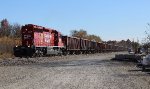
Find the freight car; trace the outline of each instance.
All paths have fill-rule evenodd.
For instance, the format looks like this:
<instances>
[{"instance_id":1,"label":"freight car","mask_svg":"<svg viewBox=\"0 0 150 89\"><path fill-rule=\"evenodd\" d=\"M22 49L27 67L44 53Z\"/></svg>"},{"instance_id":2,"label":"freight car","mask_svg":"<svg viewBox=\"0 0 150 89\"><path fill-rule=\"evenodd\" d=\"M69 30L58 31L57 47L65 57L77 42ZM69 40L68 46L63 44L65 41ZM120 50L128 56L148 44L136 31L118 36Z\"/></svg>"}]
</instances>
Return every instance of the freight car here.
<instances>
[{"instance_id":1,"label":"freight car","mask_svg":"<svg viewBox=\"0 0 150 89\"><path fill-rule=\"evenodd\" d=\"M102 52L103 46L103 45L104 44L93 41L91 41L87 39L79 38L76 37L62 36L63 44L64 42L65 52L64 50L65 54L82 54L91 53Z\"/></svg>"},{"instance_id":2,"label":"freight car","mask_svg":"<svg viewBox=\"0 0 150 89\"><path fill-rule=\"evenodd\" d=\"M56 55L79 54L94 53L99 52L106 52L119 51L123 50L123 47L117 46L110 44L106 43L102 43L94 41L89 41L91 40L81 38L65 36L62 36L62 34L56 30L35 25L31 24L26 24L28 25L22 26L21 32L22 36L22 44L18 46L15 46L13 50L14 50L14 55L17 57L31 57L35 56L52 55Z\"/></svg>"}]
</instances>

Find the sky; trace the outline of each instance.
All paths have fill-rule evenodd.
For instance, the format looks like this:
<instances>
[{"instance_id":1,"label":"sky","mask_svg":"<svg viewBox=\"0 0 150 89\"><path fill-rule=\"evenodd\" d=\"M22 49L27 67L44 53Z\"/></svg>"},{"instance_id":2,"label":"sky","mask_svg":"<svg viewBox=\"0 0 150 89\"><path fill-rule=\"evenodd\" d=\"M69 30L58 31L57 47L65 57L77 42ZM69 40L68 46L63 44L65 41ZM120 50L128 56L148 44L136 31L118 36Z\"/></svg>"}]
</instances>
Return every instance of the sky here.
<instances>
[{"instance_id":1,"label":"sky","mask_svg":"<svg viewBox=\"0 0 150 89\"><path fill-rule=\"evenodd\" d=\"M78 30L82 29L86 30L89 34L94 34L100 36L104 41L113 40L125 40L129 39L132 41L136 41L138 38L141 42L145 35L145 31L149 29L149 27L146 23L150 23L150 0L0 0L0 20L1 20L5 18L11 23L18 23L22 25L29 24L34 24L46 27L55 29L59 31L63 34L66 35L70 35L70 31L73 30Z\"/></svg>"}]
</instances>

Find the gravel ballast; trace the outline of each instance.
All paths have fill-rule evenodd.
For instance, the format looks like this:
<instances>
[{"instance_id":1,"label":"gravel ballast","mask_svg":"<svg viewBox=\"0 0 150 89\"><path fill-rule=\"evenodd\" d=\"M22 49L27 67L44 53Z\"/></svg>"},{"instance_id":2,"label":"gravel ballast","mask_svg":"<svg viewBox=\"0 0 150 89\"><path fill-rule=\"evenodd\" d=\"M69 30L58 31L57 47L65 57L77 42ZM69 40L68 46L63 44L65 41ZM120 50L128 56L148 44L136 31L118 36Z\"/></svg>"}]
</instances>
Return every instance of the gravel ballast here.
<instances>
[{"instance_id":1,"label":"gravel ballast","mask_svg":"<svg viewBox=\"0 0 150 89\"><path fill-rule=\"evenodd\" d=\"M6 59L2 61L1 59L0 64L0 89L150 89L150 75L148 71L143 73L140 69L136 67L136 63L131 62L121 61L109 60L116 56L114 55L120 53L107 53L103 54L99 54L79 55L60 56L52 57L46 57L28 58L30 59L22 58Z\"/></svg>"}]
</instances>

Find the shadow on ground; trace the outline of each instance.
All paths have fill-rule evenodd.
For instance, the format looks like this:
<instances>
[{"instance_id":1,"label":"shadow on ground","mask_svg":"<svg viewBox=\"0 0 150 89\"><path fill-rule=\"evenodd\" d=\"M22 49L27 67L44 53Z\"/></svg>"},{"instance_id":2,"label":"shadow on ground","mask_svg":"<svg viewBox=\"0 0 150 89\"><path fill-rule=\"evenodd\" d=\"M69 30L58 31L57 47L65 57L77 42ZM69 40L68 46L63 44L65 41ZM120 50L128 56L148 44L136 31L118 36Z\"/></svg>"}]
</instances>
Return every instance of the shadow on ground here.
<instances>
[{"instance_id":1,"label":"shadow on ground","mask_svg":"<svg viewBox=\"0 0 150 89\"><path fill-rule=\"evenodd\" d=\"M113 58L110 60L121 62L132 62L136 63L139 62L135 59L117 59Z\"/></svg>"}]
</instances>

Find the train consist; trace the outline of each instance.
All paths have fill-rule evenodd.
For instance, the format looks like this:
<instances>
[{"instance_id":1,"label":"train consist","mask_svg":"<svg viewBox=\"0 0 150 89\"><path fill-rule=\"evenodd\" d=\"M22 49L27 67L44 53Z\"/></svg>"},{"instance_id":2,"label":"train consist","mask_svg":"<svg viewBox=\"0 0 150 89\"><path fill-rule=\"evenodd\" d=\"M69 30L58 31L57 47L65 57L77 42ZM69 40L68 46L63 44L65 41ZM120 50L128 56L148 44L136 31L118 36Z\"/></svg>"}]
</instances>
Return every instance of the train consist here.
<instances>
[{"instance_id":1,"label":"train consist","mask_svg":"<svg viewBox=\"0 0 150 89\"><path fill-rule=\"evenodd\" d=\"M63 37L61 33L56 30L35 25L31 24L26 24L28 25L22 26L21 32L22 36L22 45L16 46L15 46L13 50L14 50L14 55L17 57L31 57L35 56L52 55L59 55L76 54L82 54L102 52L108 52L123 51L127 49L122 46L120 46L104 43L103 43L92 41L85 39L74 37L64 36Z\"/></svg>"}]
</instances>

